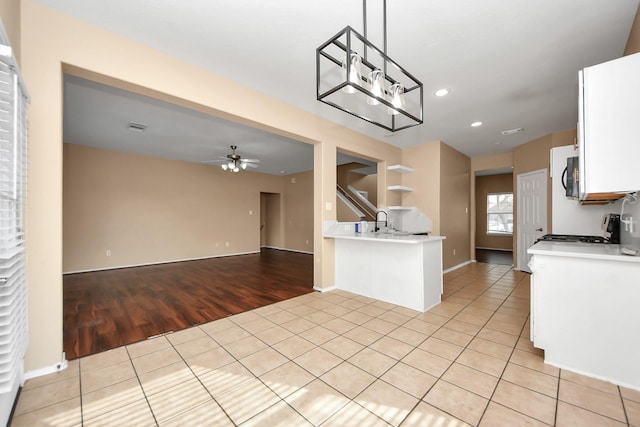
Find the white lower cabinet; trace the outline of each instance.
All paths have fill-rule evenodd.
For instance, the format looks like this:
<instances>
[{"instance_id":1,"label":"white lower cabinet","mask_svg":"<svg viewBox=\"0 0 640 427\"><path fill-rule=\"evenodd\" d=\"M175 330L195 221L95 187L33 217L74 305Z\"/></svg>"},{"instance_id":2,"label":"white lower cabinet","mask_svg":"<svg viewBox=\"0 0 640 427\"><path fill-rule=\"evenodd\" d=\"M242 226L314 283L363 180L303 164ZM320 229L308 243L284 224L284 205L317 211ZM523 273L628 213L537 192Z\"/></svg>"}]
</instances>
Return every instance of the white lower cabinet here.
<instances>
[{"instance_id":1,"label":"white lower cabinet","mask_svg":"<svg viewBox=\"0 0 640 427\"><path fill-rule=\"evenodd\" d=\"M353 239L336 237L335 246L335 274L336 288L419 311L424 312L440 303L443 290L442 267L442 237L430 237L418 243L395 242L390 239Z\"/></svg>"},{"instance_id":2,"label":"white lower cabinet","mask_svg":"<svg viewBox=\"0 0 640 427\"><path fill-rule=\"evenodd\" d=\"M534 254L530 264L533 274L531 280L531 339L535 347L543 349L545 363L627 387L640 390L640 291L640 258L620 256L593 256L580 252L575 256L568 250L559 251L538 249L536 244L529 251Z\"/></svg>"}]
</instances>

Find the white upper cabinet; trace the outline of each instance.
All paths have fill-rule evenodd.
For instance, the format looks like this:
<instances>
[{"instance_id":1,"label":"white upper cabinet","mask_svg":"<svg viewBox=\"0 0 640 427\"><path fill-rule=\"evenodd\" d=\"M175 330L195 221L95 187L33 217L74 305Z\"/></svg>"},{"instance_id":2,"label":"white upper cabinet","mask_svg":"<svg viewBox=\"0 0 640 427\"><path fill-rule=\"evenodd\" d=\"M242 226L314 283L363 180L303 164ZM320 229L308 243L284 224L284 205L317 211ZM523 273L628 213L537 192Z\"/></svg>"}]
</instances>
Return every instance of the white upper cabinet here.
<instances>
[{"instance_id":1,"label":"white upper cabinet","mask_svg":"<svg viewBox=\"0 0 640 427\"><path fill-rule=\"evenodd\" d=\"M579 175L580 199L586 199L594 193L621 192L629 193L640 190L640 53L586 68L579 73L579 112L578 135L580 171Z\"/></svg>"}]
</instances>

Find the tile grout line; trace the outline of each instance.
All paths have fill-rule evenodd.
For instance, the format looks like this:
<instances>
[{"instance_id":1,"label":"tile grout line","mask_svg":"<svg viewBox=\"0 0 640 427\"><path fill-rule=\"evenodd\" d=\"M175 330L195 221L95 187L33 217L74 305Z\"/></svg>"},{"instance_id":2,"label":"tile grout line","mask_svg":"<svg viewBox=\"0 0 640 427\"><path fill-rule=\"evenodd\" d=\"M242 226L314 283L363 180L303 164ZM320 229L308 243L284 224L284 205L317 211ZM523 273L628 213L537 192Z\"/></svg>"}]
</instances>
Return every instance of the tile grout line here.
<instances>
[{"instance_id":1,"label":"tile grout line","mask_svg":"<svg viewBox=\"0 0 640 427\"><path fill-rule=\"evenodd\" d=\"M488 403L492 402L498 385L500 381L503 381L504 372L505 372L516 349L518 341L522 336L523 331L526 327L527 321L530 317L530 314L526 319L522 327L518 336L516 343L512 349L510 354L501 373L497 383L489 399L488 398ZM516 410L513 408L507 408L513 411L521 414L529 418L543 422L537 418L529 416L529 415ZM517 288L519 284L523 281L526 276L523 275L521 279L517 283L512 291L507 298L510 297ZM489 404L487 404L482 414L478 423L480 423L484 417ZM527 389L529 388L512 383L513 384ZM496 312L503 305L501 304L496 310ZM511 383L509 380L504 379L504 381ZM557 395L556 397L556 407L557 405ZM537 391L529 389L534 392L538 392ZM499 404L497 401L493 403Z\"/></svg>"},{"instance_id":2,"label":"tile grout line","mask_svg":"<svg viewBox=\"0 0 640 427\"><path fill-rule=\"evenodd\" d=\"M438 380L444 381L450 384L447 380L443 379L443 376L448 372L450 368L457 360L464 350L468 349L469 345L487 325L493 316L504 303L512 294L516 289L519 283L523 280L525 276L523 276L515 285L509 293L503 300L501 304L495 309L493 314L489 317L478 331L472 336L473 338L463 348L459 355L453 360L449 366L438 378ZM510 272L515 271L512 267L511 269L507 270L486 289L479 294L459 311L456 315L460 313L465 308L469 306L484 294L488 291ZM478 421L478 425L480 423L485 414L489 404L492 400L493 395L495 392L495 387L491 396L487 401L487 406L484 408L483 412ZM456 317L454 315L446 322L439 327L434 333L443 328L452 320ZM423 396L419 401L423 401L426 396L437 383L437 380ZM498 382L500 381L505 370L511 355L506 362L502 372L498 378ZM471 284L473 281L468 284L460 288L451 294L449 297L455 295L455 294ZM441 408L437 408L439 409L458 419L458 417L445 411ZM463 389L464 390L471 393L484 398L484 397L477 394L469 390ZM474 368L470 367L468 368L487 374L486 372L480 371ZM512 355L515 348L515 344L512 350ZM456 387L462 388L457 385L453 384ZM497 383L496 386L497 389Z\"/></svg>"},{"instance_id":3,"label":"tile grout line","mask_svg":"<svg viewBox=\"0 0 640 427\"><path fill-rule=\"evenodd\" d=\"M560 398L560 392L561 378L562 370L558 368L558 372L557 376L558 382L556 390L556 400L555 405L554 422L554 426L558 425L557 424L558 413Z\"/></svg>"},{"instance_id":4,"label":"tile grout line","mask_svg":"<svg viewBox=\"0 0 640 427\"><path fill-rule=\"evenodd\" d=\"M630 425L630 421L627 413L626 406L624 401L624 397L622 396L622 392L619 385L617 388L620 399L622 405L623 413L625 417L626 422L628 426Z\"/></svg>"},{"instance_id":5,"label":"tile grout line","mask_svg":"<svg viewBox=\"0 0 640 427\"><path fill-rule=\"evenodd\" d=\"M138 372L133 362L133 358L132 358L128 348L125 345L125 350L129 359L129 361L134 371L137 380L146 402L148 406L156 426L160 425L159 424L154 411L150 403L146 392L143 386L142 385Z\"/></svg>"},{"instance_id":6,"label":"tile grout line","mask_svg":"<svg viewBox=\"0 0 640 427\"><path fill-rule=\"evenodd\" d=\"M81 372L82 362L80 359L78 362L78 375L80 399L80 416L81 426L84 426L84 408L83 402L82 381L82 377Z\"/></svg>"},{"instance_id":7,"label":"tile grout line","mask_svg":"<svg viewBox=\"0 0 640 427\"><path fill-rule=\"evenodd\" d=\"M313 424L310 420L309 420L302 414L293 407L283 398L272 390L260 377L256 375L235 356L228 351L223 344L219 343L216 339L205 331L202 331L215 342L228 354L232 357L234 361L238 363L250 372L253 376L253 377L259 381L272 392L278 397L278 402L275 403L255 414L242 422L244 423L254 418L281 402L282 402L298 414L304 419ZM289 361L295 363L294 361L274 348L269 344L257 337L253 333L242 327L242 325L235 322L232 319L231 321L234 325L249 333L253 337L254 337L266 345L267 347L272 349L284 357ZM237 425L229 415L225 409L220 405L210 392L206 386L202 383L197 375L192 371L190 366L186 362L183 357L183 359L189 368L218 405L219 405L224 412L227 417L229 418L233 425ZM297 336L302 339L313 344L316 348L318 346L295 333L287 329L288 331L293 333L293 336ZM304 370L317 379L321 379L315 375L296 363L297 366ZM241 386L243 384L240 384L226 391L229 392L234 389ZM298 357L309 352L314 349L311 349L297 356ZM256 314L266 320L270 320L265 317L259 314ZM253 352L245 356L246 357L258 352ZM263 375L277 368L277 367L269 371L263 373ZM222 366L226 366L234 362L229 363ZM293 392L288 395L289 396L296 392ZM299 315L295 315L300 318L302 318ZM182 355L178 353L182 359ZM288 312L288 310L282 309ZM281 327L281 325L275 325Z\"/></svg>"}]
</instances>

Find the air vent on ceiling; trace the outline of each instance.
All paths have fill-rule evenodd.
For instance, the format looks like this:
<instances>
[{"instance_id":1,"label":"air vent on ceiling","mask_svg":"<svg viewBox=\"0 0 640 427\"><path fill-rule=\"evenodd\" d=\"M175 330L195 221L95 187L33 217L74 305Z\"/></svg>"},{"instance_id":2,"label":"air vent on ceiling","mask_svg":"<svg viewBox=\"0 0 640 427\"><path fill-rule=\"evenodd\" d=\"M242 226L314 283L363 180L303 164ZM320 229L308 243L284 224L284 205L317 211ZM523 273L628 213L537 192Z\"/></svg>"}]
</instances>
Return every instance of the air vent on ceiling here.
<instances>
[{"instance_id":1,"label":"air vent on ceiling","mask_svg":"<svg viewBox=\"0 0 640 427\"><path fill-rule=\"evenodd\" d=\"M131 131L138 132L144 132L145 130L148 126L146 125L134 122L130 122L128 125L128 129Z\"/></svg>"},{"instance_id":2,"label":"air vent on ceiling","mask_svg":"<svg viewBox=\"0 0 640 427\"><path fill-rule=\"evenodd\" d=\"M523 131L523 128L516 128L512 129L506 130L501 131L501 134L507 136L505 135L509 135L521 132Z\"/></svg>"}]
</instances>

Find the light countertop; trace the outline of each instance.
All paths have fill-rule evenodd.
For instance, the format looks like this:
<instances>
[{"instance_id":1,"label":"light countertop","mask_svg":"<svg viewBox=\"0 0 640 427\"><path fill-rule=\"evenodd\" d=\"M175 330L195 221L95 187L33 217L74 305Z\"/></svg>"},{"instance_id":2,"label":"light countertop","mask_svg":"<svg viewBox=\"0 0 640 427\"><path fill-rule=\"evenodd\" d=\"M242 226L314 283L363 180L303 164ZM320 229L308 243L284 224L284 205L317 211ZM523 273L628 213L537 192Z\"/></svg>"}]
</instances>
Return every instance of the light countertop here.
<instances>
[{"instance_id":1,"label":"light countertop","mask_svg":"<svg viewBox=\"0 0 640 427\"><path fill-rule=\"evenodd\" d=\"M621 246L617 244L602 244L578 242L564 242L542 241L535 244L528 249L528 253L534 255L560 256L578 258L624 262L640 263L640 256L633 256L625 255L620 252Z\"/></svg>"},{"instance_id":2,"label":"light countertop","mask_svg":"<svg viewBox=\"0 0 640 427\"><path fill-rule=\"evenodd\" d=\"M352 233L348 234L342 233L325 233L324 237L328 238L367 241L381 243L397 243L412 244L436 242L444 240L446 238L442 236L435 236L431 235L427 236L423 235L414 235L402 233L389 233L381 232L377 233L371 232L366 232L364 233Z\"/></svg>"}]
</instances>

